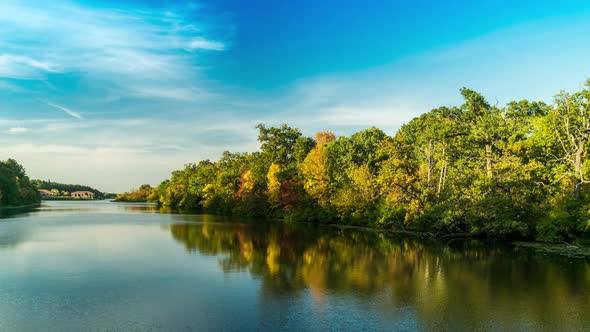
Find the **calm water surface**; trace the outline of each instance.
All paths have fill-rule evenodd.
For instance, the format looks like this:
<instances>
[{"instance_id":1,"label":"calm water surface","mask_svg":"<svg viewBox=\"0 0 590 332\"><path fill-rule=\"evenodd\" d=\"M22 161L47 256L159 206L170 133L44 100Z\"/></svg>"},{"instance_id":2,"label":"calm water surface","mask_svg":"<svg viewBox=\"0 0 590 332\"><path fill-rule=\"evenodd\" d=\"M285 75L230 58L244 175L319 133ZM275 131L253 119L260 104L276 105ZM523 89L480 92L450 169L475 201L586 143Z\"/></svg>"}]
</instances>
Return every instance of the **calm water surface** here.
<instances>
[{"instance_id":1,"label":"calm water surface","mask_svg":"<svg viewBox=\"0 0 590 332\"><path fill-rule=\"evenodd\" d=\"M587 261L545 256L507 247L485 245L474 241L428 242L393 237L378 233L313 225L243 222L207 215L160 214L153 207L100 202L48 202L38 211L0 220L0 331L193 331L306 330L478 331L590 331L590 265Z\"/></svg>"}]
</instances>

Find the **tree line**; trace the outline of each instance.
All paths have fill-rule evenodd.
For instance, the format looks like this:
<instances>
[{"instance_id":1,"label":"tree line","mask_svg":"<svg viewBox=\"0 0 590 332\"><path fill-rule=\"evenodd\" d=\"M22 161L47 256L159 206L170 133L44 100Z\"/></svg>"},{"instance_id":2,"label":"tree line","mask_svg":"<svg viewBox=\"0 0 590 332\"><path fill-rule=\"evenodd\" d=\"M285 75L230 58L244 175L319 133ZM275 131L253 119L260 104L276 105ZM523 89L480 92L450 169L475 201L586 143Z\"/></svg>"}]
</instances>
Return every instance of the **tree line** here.
<instances>
[{"instance_id":1,"label":"tree line","mask_svg":"<svg viewBox=\"0 0 590 332\"><path fill-rule=\"evenodd\" d=\"M545 241L583 241L590 238L590 215L588 142L590 138L590 79L575 93L559 92L551 103L524 100L510 102L502 107L491 104L478 92L465 88L459 90L464 102L458 106L436 108L404 124L392 138L378 128L365 129L350 136L337 137L330 131L318 132L314 138L306 137L297 129L284 124L278 127L257 126L260 151L249 153L224 152L218 161L205 160L187 165L155 188L143 187L145 199L157 201L163 206L182 209L199 209L210 212L303 221L341 223L410 231L422 231L440 235L465 233L499 237L535 239Z\"/></svg>"},{"instance_id":2,"label":"tree line","mask_svg":"<svg viewBox=\"0 0 590 332\"><path fill-rule=\"evenodd\" d=\"M32 180L32 182L36 187L38 189L43 189L48 190L54 192L58 196L69 196L72 192L79 191L88 191L94 193L96 199L101 199L105 198L112 197L112 194L104 193L96 189L89 186L77 184L68 184L53 182L50 180Z\"/></svg>"}]
</instances>

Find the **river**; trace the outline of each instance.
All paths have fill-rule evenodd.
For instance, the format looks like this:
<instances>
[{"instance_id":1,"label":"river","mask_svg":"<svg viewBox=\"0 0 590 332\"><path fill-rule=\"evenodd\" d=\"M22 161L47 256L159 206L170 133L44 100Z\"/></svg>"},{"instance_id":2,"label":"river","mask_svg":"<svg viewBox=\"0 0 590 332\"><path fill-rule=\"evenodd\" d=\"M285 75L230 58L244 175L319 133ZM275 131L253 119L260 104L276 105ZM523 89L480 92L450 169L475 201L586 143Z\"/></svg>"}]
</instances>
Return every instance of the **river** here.
<instances>
[{"instance_id":1,"label":"river","mask_svg":"<svg viewBox=\"0 0 590 332\"><path fill-rule=\"evenodd\" d=\"M590 263L585 260L542 255L528 250L470 240L427 241L375 232L309 224L291 224L233 219L209 215L166 214L149 205L102 202L46 202L37 211L0 219L0 331L249 331L264 330L327 331L416 331L590 331Z\"/></svg>"}]
</instances>

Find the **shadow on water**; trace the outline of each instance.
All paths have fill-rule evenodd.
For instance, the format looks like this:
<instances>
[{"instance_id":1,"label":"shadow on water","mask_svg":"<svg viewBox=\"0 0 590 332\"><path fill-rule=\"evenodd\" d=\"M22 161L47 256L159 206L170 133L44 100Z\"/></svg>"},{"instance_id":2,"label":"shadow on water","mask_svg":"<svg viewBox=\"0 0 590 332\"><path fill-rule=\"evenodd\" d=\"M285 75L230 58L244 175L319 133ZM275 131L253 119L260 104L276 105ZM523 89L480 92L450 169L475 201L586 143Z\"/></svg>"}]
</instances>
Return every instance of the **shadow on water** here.
<instances>
[{"instance_id":1,"label":"shadow on water","mask_svg":"<svg viewBox=\"0 0 590 332\"><path fill-rule=\"evenodd\" d=\"M1 223L3 219L7 219L16 217L20 217L36 211L41 207L40 203L39 205L33 205L18 207L4 207L0 208L0 221Z\"/></svg>"},{"instance_id":2,"label":"shadow on water","mask_svg":"<svg viewBox=\"0 0 590 332\"><path fill-rule=\"evenodd\" d=\"M329 294L365 298L381 297L386 299L386 307L415 307L425 329L486 329L493 326L502 330L523 329L561 329L582 330L590 326L590 297L590 265L584 260L570 260L542 256L507 246L492 245L472 240L454 241L450 244L391 236L382 233L335 229L312 225L226 223L222 224L190 223L170 225L171 235L190 252L219 256L220 267L224 272L247 271L261 280L263 297L268 298L297 294L308 290L320 304Z\"/></svg>"}]
</instances>

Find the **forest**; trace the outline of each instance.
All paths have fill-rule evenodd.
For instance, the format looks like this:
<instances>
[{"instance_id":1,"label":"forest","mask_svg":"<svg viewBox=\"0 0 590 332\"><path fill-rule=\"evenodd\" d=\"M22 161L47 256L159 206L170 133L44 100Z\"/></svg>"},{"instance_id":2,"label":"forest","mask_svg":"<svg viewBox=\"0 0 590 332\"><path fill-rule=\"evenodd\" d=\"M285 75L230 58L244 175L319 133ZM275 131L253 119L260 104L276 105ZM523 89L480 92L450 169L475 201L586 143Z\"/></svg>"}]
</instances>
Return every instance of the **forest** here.
<instances>
[{"instance_id":1,"label":"forest","mask_svg":"<svg viewBox=\"0 0 590 332\"><path fill-rule=\"evenodd\" d=\"M426 232L435 236L472 235L500 238L527 239L550 242L573 241L581 243L590 240L590 162L587 156L590 134L590 79L580 90L572 93L562 91L555 95L551 103L524 100L510 102L501 107L490 103L478 92L465 88L459 90L464 102L458 106L442 106L415 118L403 126L392 137L376 127L365 129L351 135L338 137L330 131L319 132L312 138L304 136L300 130L284 124L276 128L258 124L260 151L249 153L224 152L218 161L205 160L187 165L155 188L142 187L144 198L170 208L273 219L355 225L403 231Z\"/></svg>"},{"instance_id":2,"label":"forest","mask_svg":"<svg viewBox=\"0 0 590 332\"><path fill-rule=\"evenodd\" d=\"M13 159L9 159L5 161L0 161L0 208L9 207L15 207L36 204L40 202L40 198L36 188L29 179L23 166Z\"/></svg>"}]
</instances>

